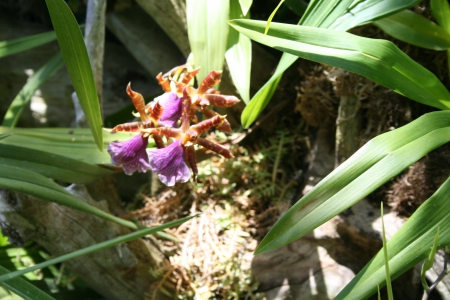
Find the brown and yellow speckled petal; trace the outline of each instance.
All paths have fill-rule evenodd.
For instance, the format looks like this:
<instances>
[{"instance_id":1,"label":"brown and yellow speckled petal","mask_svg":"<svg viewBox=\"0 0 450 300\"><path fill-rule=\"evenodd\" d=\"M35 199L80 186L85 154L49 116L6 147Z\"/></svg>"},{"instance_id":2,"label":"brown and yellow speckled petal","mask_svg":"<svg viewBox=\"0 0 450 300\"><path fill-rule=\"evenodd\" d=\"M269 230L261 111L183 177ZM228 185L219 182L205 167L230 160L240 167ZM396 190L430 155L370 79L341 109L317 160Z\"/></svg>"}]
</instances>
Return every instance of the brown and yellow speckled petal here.
<instances>
[{"instance_id":1,"label":"brown and yellow speckled petal","mask_svg":"<svg viewBox=\"0 0 450 300\"><path fill-rule=\"evenodd\" d=\"M194 146L187 146L189 147L185 147L185 158L193 172L193 177L195 183L197 179L197 177L198 171L196 163L196 158Z\"/></svg>"},{"instance_id":2,"label":"brown and yellow speckled petal","mask_svg":"<svg viewBox=\"0 0 450 300\"><path fill-rule=\"evenodd\" d=\"M159 73L156 77L157 80L159 84L162 88L164 92L170 92L171 90L170 86L170 82L169 82L168 78L164 78L162 77L162 73Z\"/></svg>"},{"instance_id":3,"label":"brown and yellow speckled petal","mask_svg":"<svg viewBox=\"0 0 450 300\"><path fill-rule=\"evenodd\" d=\"M204 148L208 149L225 157L226 158L232 158L234 157L229 150L218 144L212 142L206 139L198 137L196 141L197 144L204 147Z\"/></svg>"},{"instance_id":4,"label":"brown and yellow speckled petal","mask_svg":"<svg viewBox=\"0 0 450 300\"><path fill-rule=\"evenodd\" d=\"M145 101L143 97L140 93L136 92L131 89L131 83L129 83L126 89L126 91L128 95L131 99L137 111L140 115L140 117L142 121L146 121L150 120L150 117L146 114L145 107Z\"/></svg>"},{"instance_id":5,"label":"brown and yellow speckled petal","mask_svg":"<svg viewBox=\"0 0 450 300\"><path fill-rule=\"evenodd\" d=\"M211 88L215 85L221 81L221 77L222 71L211 71L206 77L200 84L197 90L198 95L203 95L207 90Z\"/></svg>"}]
</instances>

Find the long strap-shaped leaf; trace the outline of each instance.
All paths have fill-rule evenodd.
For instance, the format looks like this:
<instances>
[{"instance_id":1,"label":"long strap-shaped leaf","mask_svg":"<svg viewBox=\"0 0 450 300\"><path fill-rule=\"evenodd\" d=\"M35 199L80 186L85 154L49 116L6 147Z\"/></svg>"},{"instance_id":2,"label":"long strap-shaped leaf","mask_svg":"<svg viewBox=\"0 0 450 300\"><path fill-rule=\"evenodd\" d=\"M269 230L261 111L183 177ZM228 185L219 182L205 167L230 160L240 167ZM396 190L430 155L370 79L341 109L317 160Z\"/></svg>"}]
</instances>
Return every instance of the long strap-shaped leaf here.
<instances>
[{"instance_id":1,"label":"long strap-shaped leaf","mask_svg":"<svg viewBox=\"0 0 450 300\"><path fill-rule=\"evenodd\" d=\"M301 25L325 28L328 26L333 29L345 31L356 26L367 23L410 7L421 1L419 0L390 0L392 1L380 0L344 1L335 0L318 0L311 1L304 16L301 21ZM248 127L252 124L267 105L277 87L283 73L296 61L298 57L284 52L275 72L265 85L256 93L242 113L241 120L243 126Z\"/></svg>"},{"instance_id":2,"label":"long strap-shaped leaf","mask_svg":"<svg viewBox=\"0 0 450 300\"><path fill-rule=\"evenodd\" d=\"M122 225L136 230L138 226L132 222L116 217L104 211L90 205L66 191L66 190L51 180L35 172L13 166L0 164L0 186L37 197L52 202L79 210Z\"/></svg>"},{"instance_id":3,"label":"long strap-shaped leaf","mask_svg":"<svg viewBox=\"0 0 450 300\"><path fill-rule=\"evenodd\" d=\"M346 161L326 177L292 207L272 228L257 248L256 253L261 253L270 251L285 245L303 236L341 212L353 205L429 152L450 140L450 111L441 111L427 114L408 124L395 130L381 135L368 142Z\"/></svg>"},{"instance_id":4,"label":"long strap-shaped leaf","mask_svg":"<svg viewBox=\"0 0 450 300\"><path fill-rule=\"evenodd\" d=\"M389 41L372 39L357 36L345 32L311 27L272 23L270 31L267 35L263 35L265 22L245 20L236 20L228 22L236 29L256 41L282 51L310 60L338 67L366 77L399 93L419 102L441 109L450 109L450 94L437 77L432 73L410 58Z\"/></svg>"},{"instance_id":5,"label":"long strap-shaped leaf","mask_svg":"<svg viewBox=\"0 0 450 300\"><path fill-rule=\"evenodd\" d=\"M82 34L76 20L67 4L62 0L46 0L46 2L57 37L64 60L66 66L70 77L95 141L100 151L103 151L102 142L102 120L99 102L95 85L92 71Z\"/></svg>"},{"instance_id":6,"label":"long strap-shaped leaf","mask_svg":"<svg viewBox=\"0 0 450 300\"><path fill-rule=\"evenodd\" d=\"M104 168L94 165L72 159L67 157L29 148L0 143L0 164L18 167L39 173L44 176L65 182L70 183L85 184L90 183L103 177L112 174L112 172Z\"/></svg>"},{"instance_id":7,"label":"long strap-shaped leaf","mask_svg":"<svg viewBox=\"0 0 450 300\"><path fill-rule=\"evenodd\" d=\"M81 249L61 256L33 266L28 268L16 271L6 274L0 276L0 282L11 279L29 272L39 269L71 259L84 255L107 248L123 243L131 241L135 239L143 237L147 235L156 233L165 229L174 227L180 225L185 222L193 218L199 216L197 215L182 218L177 220L171 221L161 225L143 229L141 229L132 233L122 236Z\"/></svg>"},{"instance_id":8,"label":"long strap-shaped leaf","mask_svg":"<svg viewBox=\"0 0 450 300\"><path fill-rule=\"evenodd\" d=\"M63 60L60 52L51 59L33 75L23 87L19 93L14 99L5 115L4 120L2 126L14 127L19 119L24 107L28 104L32 96L37 89L63 66Z\"/></svg>"},{"instance_id":9,"label":"long strap-shaped leaf","mask_svg":"<svg viewBox=\"0 0 450 300\"><path fill-rule=\"evenodd\" d=\"M239 33L231 27L228 35L227 48L225 56L233 82L241 97L246 104L250 101L250 77L251 69L252 51L251 42L249 38ZM230 19L239 18L244 18L245 16L242 11L238 0L230 0ZM249 19L249 14L245 17Z\"/></svg>"},{"instance_id":10,"label":"long strap-shaped leaf","mask_svg":"<svg viewBox=\"0 0 450 300\"><path fill-rule=\"evenodd\" d=\"M364 0L362 1L354 1L355 5L352 5L347 12L338 18L329 28L346 31L351 28L372 22L408 8L412 7L422 1L420 0L388 0L390 1L382 0Z\"/></svg>"},{"instance_id":11,"label":"long strap-shaped leaf","mask_svg":"<svg viewBox=\"0 0 450 300\"><path fill-rule=\"evenodd\" d=\"M227 22L229 14L229 0L225 1L193 0L186 0L186 9L188 29L189 41L194 58L195 66L201 67L199 74L197 75L197 79L200 83L206 77L211 70L223 70L224 57L227 44L228 32Z\"/></svg>"},{"instance_id":12,"label":"long strap-shaped leaf","mask_svg":"<svg viewBox=\"0 0 450 300\"><path fill-rule=\"evenodd\" d=\"M21 278L14 278L6 282L2 282L1 285L11 291L22 297L23 299L30 300L54 300L54 298L44 292L30 283L25 280ZM0 276L3 276L11 274L8 270L0 266Z\"/></svg>"},{"instance_id":13,"label":"long strap-shaped leaf","mask_svg":"<svg viewBox=\"0 0 450 300\"><path fill-rule=\"evenodd\" d=\"M449 203L450 199L450 178L425 202L418 209L390 240L387 244L390 272L394 279L427 257L433 244L438 226L440 230L438 245L438 249L450 244L450 207ZM377 285L381 286L385 286L384 260L382 251L380 251L358 274L341 292L335 299L365 299L376 292Z\"/></svg>"},{"instance_id":14,"label":"long strap-shaped leaf","mask_svg":"<svg viewBox=\"0 0 450 300\"><path fill-rule=\"evenodd\" d=\"M99 153L94 140L88 128L9 128L0 126L0 134L12 134L6 139L2 140L3 143L19 146L35 149L68 157L91 164L110 164L110 155L105 151ZM116 141L123 141L131 138L135 133L129 133L119 132L113 134L104 130L104 148L105 150L109 142Z\"/></svg>"},{"instance_id":15,"label":"long strap-shaped leaf","mask_svg":"<svg viewBox=\"0 0 450 300\"><path fill-rule=\"evenodd\" d=\"M373 24L377 26L390 35L400 40L408 43L414 45L428 49L437 50L445 50L450 48L450 34L444 29L435 23L418 14L408 10L405 10L388 17L375 21Z\"/></svg>"},{"instance_id":16,"label":"long strap-shaped leaf","mask_svg":"<svg viewBox=\"0 0 450 300\"><path fill-rule=\"evenodd\" d=\"M55 32L48 32L21 38L16 39L12 40L2 41L0 43L0 58L17 53L28 50L55 40L56 38Z\"/></svg>"}]
</instances>

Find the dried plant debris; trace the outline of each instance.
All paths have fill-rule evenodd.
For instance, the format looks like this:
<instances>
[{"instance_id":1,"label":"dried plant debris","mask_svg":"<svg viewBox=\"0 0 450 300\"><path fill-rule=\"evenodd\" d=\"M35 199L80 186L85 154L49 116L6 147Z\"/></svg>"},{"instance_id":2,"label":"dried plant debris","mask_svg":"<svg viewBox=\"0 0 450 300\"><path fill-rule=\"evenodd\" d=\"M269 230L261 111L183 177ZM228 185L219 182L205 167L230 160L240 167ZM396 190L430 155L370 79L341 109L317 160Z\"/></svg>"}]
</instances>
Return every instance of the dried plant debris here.
<instances>
[{"instance_id":1,"label":"dried plant debris","mask_svg":"<svg viewBox=\"0 0 450 300\"><path fill-rule=\"evenodd\" d=\"M258 283L253 280L251 269L251 263L257 243L267 232L283 212L288 209L301 175L296 169L294 157L301 157L306 151L304 138L286 129L277 131L253 145L252 149L247 149L242 146L232 145L229 150L236 157L232 161L219 156L214 156L199 163L198 184L187 183L183 184L178 183L172 188L166 188L153 197L142 194L145 206L130 213L127 217L138 219L148 226L160 224L189 215L201 213L200 217L193 219L177 228L165 231L182 242L177 243L171 240L159 239L159 243L168 257L173 268L161 272L161 282L159 287L176 289L176 299L263 299L263 294L257 291ZM217 131L210 134L217 140L226 141L226 137Z\"/></svg>"},{"instance_id":2,"label":"dried plant debris","mask_svg":"<svg viewBox=\"0 0 450 300\"><path fill-rule=\"evenodd\" d=\"M448 144L433 151L410 167L401 175L394 180L387 192L387 200L390 206L401 215L407 217L411 216L418 207L433 194L448 177L450 170L450 145Z\"/></svg>"},{"instance_id":3,"label":"dried plant debris","mask_svg":"<svg viewBox=\"0 0 450 300\"><path fill-rule=\"evenodd\" d=\"M185 223L176 229L165 231L182 242L178 243L160 238L159 242L174 268L159 274L163 280L159 287L174 287L177 292L176 299L263 299L263 294L257 292L258 285L253 279L251 271L251 261L258 241L276 221L280 214L289 208L288 201L283 200L294 194L295 183L298 181L284 165L294 150L292 144L297 138L290 135L288 130L277 132L271 137L262 141L251 151L240 146L232 146L230 150L236 158L230 161L216 155L199 163L198 185L177 183L173 188L166 188L154 197L142 195L146 206L129 214L128 217L136 218L148 226L159 224L185 216L201 212L201 216Z\"/></svg>"},{"instance_id":4,"label":"dried plant debris","mask_svg":"<svg viewBox=\"0 0 450 300\"><path fill-rule=\"evenodd\" d=\"M327 72L325 67L321 65L315 65L310 72L301 69L299 70L302 75L303 79L297 89L297 97L295 110L301 113L302 117L306 120L307 124L315 127L322 123L335 119L337 114L337 107L338 99L334 93L332 85L327 75Z\"/></svg>"}]
</instances>

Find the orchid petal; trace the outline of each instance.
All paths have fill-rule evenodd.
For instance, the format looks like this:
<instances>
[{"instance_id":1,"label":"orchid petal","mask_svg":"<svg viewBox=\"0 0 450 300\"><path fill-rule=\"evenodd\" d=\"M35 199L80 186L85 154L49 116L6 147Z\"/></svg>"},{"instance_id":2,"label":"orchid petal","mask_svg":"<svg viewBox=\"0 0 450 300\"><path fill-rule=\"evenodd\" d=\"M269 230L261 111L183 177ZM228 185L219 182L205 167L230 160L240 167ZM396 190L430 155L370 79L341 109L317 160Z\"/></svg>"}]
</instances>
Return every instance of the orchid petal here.
<instances>
[{"instance_id":1,"label":"orchid petal","mask_svg":"<svg viewBox=\"0 0 450 300\"><path fill-rule=\"evenodd\" d=\"M165 185L170 186L174 186L176 182L186 182L190 179L191 175L190 171L186 164L184 160L184 150L179 139L170 145L164 148L160 149L155 149L147 150L148 155L149 159L150 168L153 172L157 173L160 179Z\"/></svg>"},{"instance_id":2,"label":"orchid petal","mask_svg":"<svg viewBox=\"0 0 450 300\"><path fill-rule=\"evenodd\" d=\"M150 168L148 156L146 152L146 148L148 144L148 138L145 138L141 135L137 135L132 138L126 141L120 142L112 142L108 145L107 150L111 156L111 162L115 165L123 167L124 171L127 175L132 175L136 171L143 173L147 172Z\"/></svg>"}]
</instances>

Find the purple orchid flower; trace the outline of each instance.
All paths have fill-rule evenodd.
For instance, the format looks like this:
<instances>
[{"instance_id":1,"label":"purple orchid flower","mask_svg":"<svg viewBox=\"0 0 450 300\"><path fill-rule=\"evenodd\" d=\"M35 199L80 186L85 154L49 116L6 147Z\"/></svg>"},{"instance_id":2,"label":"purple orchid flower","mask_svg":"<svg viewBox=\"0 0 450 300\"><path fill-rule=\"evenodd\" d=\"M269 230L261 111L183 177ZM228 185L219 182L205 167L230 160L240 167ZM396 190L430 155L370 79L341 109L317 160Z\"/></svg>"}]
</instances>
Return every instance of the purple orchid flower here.
<instances>
[{"instance_id":1,"label":"purple orchid flower","mask_svg":"<svg viewBox=\"0 0 450 300\"><path fill-rule=\"evenodd\" d=\"M176 92L167 92L158 97L154 99L155 103L159 102L160 105L164 107L162 115L158 122L160 126L172 128L176 127L178 121L181 117L182 108L181 104L182 104L181 98L179 98Z\"/></svg>"},{"instance_id":2,"label":"purple orchid flower","mask_svg":"<svg viewBox=\"0 0 450 300\"><path fill-rule=\"evenodd\" d=\"M148 154L147 156L146 148L148 144L148 138L145 138L140 134L126 141L120 142L116 141L109 144L107 148L108 153L111 155L111 162L115 165L123 167L124 172L128 175L132 175L136 171L143 173L147 172L150 168Z\"/></svg>"},{"instance_id":3,"label":"purple orchid flower","mask_svg":"<svg viewBox=\"0 0 450 300\"><path fill-rule=\"evenodd\" d=\"M160 179L165 185L170 186L174 186L176 182L186 182L190 179L191 175L190 171L186 164L184 160L184 150L179 140L177 140L165 148L148 150L147 151L150 163L150 169L158 175Z\"/></svg>"}]
</instances>

